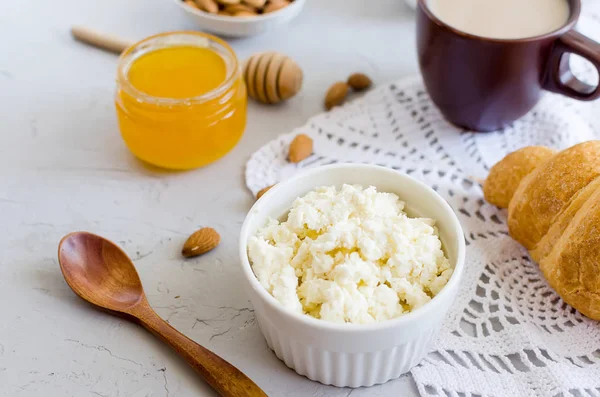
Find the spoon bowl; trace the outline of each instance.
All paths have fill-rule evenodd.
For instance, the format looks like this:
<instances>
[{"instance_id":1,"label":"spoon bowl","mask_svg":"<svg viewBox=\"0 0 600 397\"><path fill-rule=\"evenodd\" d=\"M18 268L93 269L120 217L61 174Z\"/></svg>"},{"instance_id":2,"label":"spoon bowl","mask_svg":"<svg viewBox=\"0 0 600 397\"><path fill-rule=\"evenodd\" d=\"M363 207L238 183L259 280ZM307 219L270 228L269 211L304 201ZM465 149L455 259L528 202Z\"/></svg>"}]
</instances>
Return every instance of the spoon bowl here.
<instances>
[{"instance_id":1,"label":"spoon bowl","mask_svg":"<svg viewBox=\"0 0 600 397\"><path fill-rule=\"evenodd\" d=\"M125 313L141 301L144 297L144 293L139 275L127 255L115 244L99 236L88 233L77 232L64 236L59 245L59 261L62 272L70 288L83 299L95 305L112 311Z\"/></svg>"},{"instance_id":2,"label":"spoon bowl","mask_svg":"<svg viewBox=\"0 0 600 397\"><path fill-rule=\"evenodd\" d=\"M188 338L172 327L156 314L147 301L139 276L132 262L125 252L114 243L99 236L86 232L75 232L64 237L59 244L58 257L61 269L67 283L76 294L85 300L101 308L117 314L123 314L139 323L166 343L189 363L203 379L222 396L241 397L266 397L265 393L250 379L235 367L214 353Z\"/></svg>"}]
</instances>

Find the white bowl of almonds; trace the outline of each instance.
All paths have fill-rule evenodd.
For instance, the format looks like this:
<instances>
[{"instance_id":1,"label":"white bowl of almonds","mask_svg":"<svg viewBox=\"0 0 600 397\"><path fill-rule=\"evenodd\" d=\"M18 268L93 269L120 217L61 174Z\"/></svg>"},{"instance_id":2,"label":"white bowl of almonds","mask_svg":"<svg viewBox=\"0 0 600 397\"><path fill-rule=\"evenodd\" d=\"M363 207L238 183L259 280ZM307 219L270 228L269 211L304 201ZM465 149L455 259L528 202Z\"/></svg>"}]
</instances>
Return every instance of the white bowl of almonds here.
<instances>
[{"instance_id":1,"label":"white bowl of almonds","mask_svg":"<svg viewBox=\"0 0 600 397\"><path fill-rule=\"evenodd\" d=\"M256 35L288 22L299 14L307 0L174 0L202 29L219 35L231 37L240 37Z\"/></svg>"}]
</instances>

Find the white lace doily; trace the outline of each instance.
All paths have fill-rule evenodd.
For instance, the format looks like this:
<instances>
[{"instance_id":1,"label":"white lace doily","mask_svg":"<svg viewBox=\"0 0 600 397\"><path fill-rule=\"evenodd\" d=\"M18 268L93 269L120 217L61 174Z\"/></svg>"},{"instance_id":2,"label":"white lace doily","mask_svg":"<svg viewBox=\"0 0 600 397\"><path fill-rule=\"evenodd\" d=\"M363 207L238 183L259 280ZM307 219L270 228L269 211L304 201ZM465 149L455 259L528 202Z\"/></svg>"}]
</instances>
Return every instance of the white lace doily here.
<instances>
[{"instance_id":1,"label":"white lace doily","mask_svg":"<svg viewBox=\"0 0 600 397\"><path fill-rule=\"evenodd\" d=\"M468 246L464 282L458 298L437 339L430 355L411 372L422 396L585 396L600 397L600 324L585 317L569 306L550 288L525 250L508 236L505 212L485 203L480 185L472 181L486 176L490 167L508 153L527 145L544 145L557 148L564 148L585 140L600 138L600 134L594 131L599 125L600 105L577 102L548 93L534 110L505 130L491 133L474 133L449 125L432 104L419 79L413 78L378 87L362 98L311 119L306 125L280 137L264 146L253 155L247 164L246 177L247 187L254 193L294 174L298 169L342 162L357 162L377 164L400 170L422 180L439 192L454 208L464 228ZM305 133L314 139L314 154L297 165L286 162L288 143L299 133ZM577 74L591 80L596 79L589 66L575 61ZM597 14L589 13L585 15L593 26Z\"/></svg>"}]
</instances>

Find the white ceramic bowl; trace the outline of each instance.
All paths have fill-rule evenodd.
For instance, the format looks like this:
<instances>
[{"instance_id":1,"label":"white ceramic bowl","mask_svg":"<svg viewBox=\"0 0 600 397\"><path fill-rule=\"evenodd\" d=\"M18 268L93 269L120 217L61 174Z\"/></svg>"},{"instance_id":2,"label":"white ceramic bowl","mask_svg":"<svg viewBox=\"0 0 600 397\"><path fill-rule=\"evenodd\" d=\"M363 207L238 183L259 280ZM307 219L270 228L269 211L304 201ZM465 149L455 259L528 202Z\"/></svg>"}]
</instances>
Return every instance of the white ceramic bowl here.
<instances>
[{"instance_id":1,"label":"white ceramic bowl","mask_svg":"<svg viewBox=\"0 0 600 397\"><path fill-rule=\"evenodd\" d=\"M248 295L254 307L257 320L268 345L286 365L310 379L340 387L362 387L386 382L407 372L424 358L449 309L456 297L464 267L465 242L461 226L453 210L434 190L409 176L387 168L372 165L340 164L307 170L290 179L276 185L258 200L248 214L241 230L240 247L241 264ZM339 186L344 183L378 187L379 191L396 193L406 204L406 212L412 216L426 216L436 220L445 251L454 267L454 273L440 293L424 306L406 315L387 321L371 324L337 324L288 311L262 287L253 272L247 256L247 242L250 236L266 223L266 217L285 218L294 200L318 186L333 185Z\"/></svg>"},{"instance_id":2,"label":"white ceramic bowl","mask_svg":"<svg viewBox=\"0 0 600 397\"><path fill-rule=\"evenodd\" d=\"M305 4L306 0L295 0L289 5L279 10L274 12L253 17L234 17L211 14L185 5L182 0L172 0L193 20L198 24L200 28L209 32L228 37L240 37L256 35L271 29L274 27L288 22L297 16L301 11Z\"/></svg>"}]
</instances>

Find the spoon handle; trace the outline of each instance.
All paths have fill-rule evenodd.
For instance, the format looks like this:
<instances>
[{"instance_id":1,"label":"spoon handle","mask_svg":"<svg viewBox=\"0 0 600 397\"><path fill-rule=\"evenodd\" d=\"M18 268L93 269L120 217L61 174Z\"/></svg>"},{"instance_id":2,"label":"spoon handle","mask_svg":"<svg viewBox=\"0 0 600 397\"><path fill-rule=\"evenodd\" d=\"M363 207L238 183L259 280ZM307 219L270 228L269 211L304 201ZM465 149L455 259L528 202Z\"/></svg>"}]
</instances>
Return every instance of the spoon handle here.
<instances>
[{"instance_id":1,"label":"spoon handle","mask_svg":"<svg viewBox=\"0 0 600 397\"><path fill-rule=\"evenodd\" d=\"M223 397L267 397L266 393L259 388L252 380L231 364L219 356L188 338L168 324L154 312L147 302L142 302L130 313L136 317L142 325L169 345L193 367L201 377Z\"/></svg>"},{"instance_id":2,"label":"spoon handle","mask_svg":"<svg viewBox=\"0 0 600 397\"><path fill-rule=\"evenodd\" d=\"M104 50L118 54L122 53L126 49L134 43L112 35L99 32L83 26L73 26L71 29L72 36L77 40Z\"/></svg>"}]
</instances>

